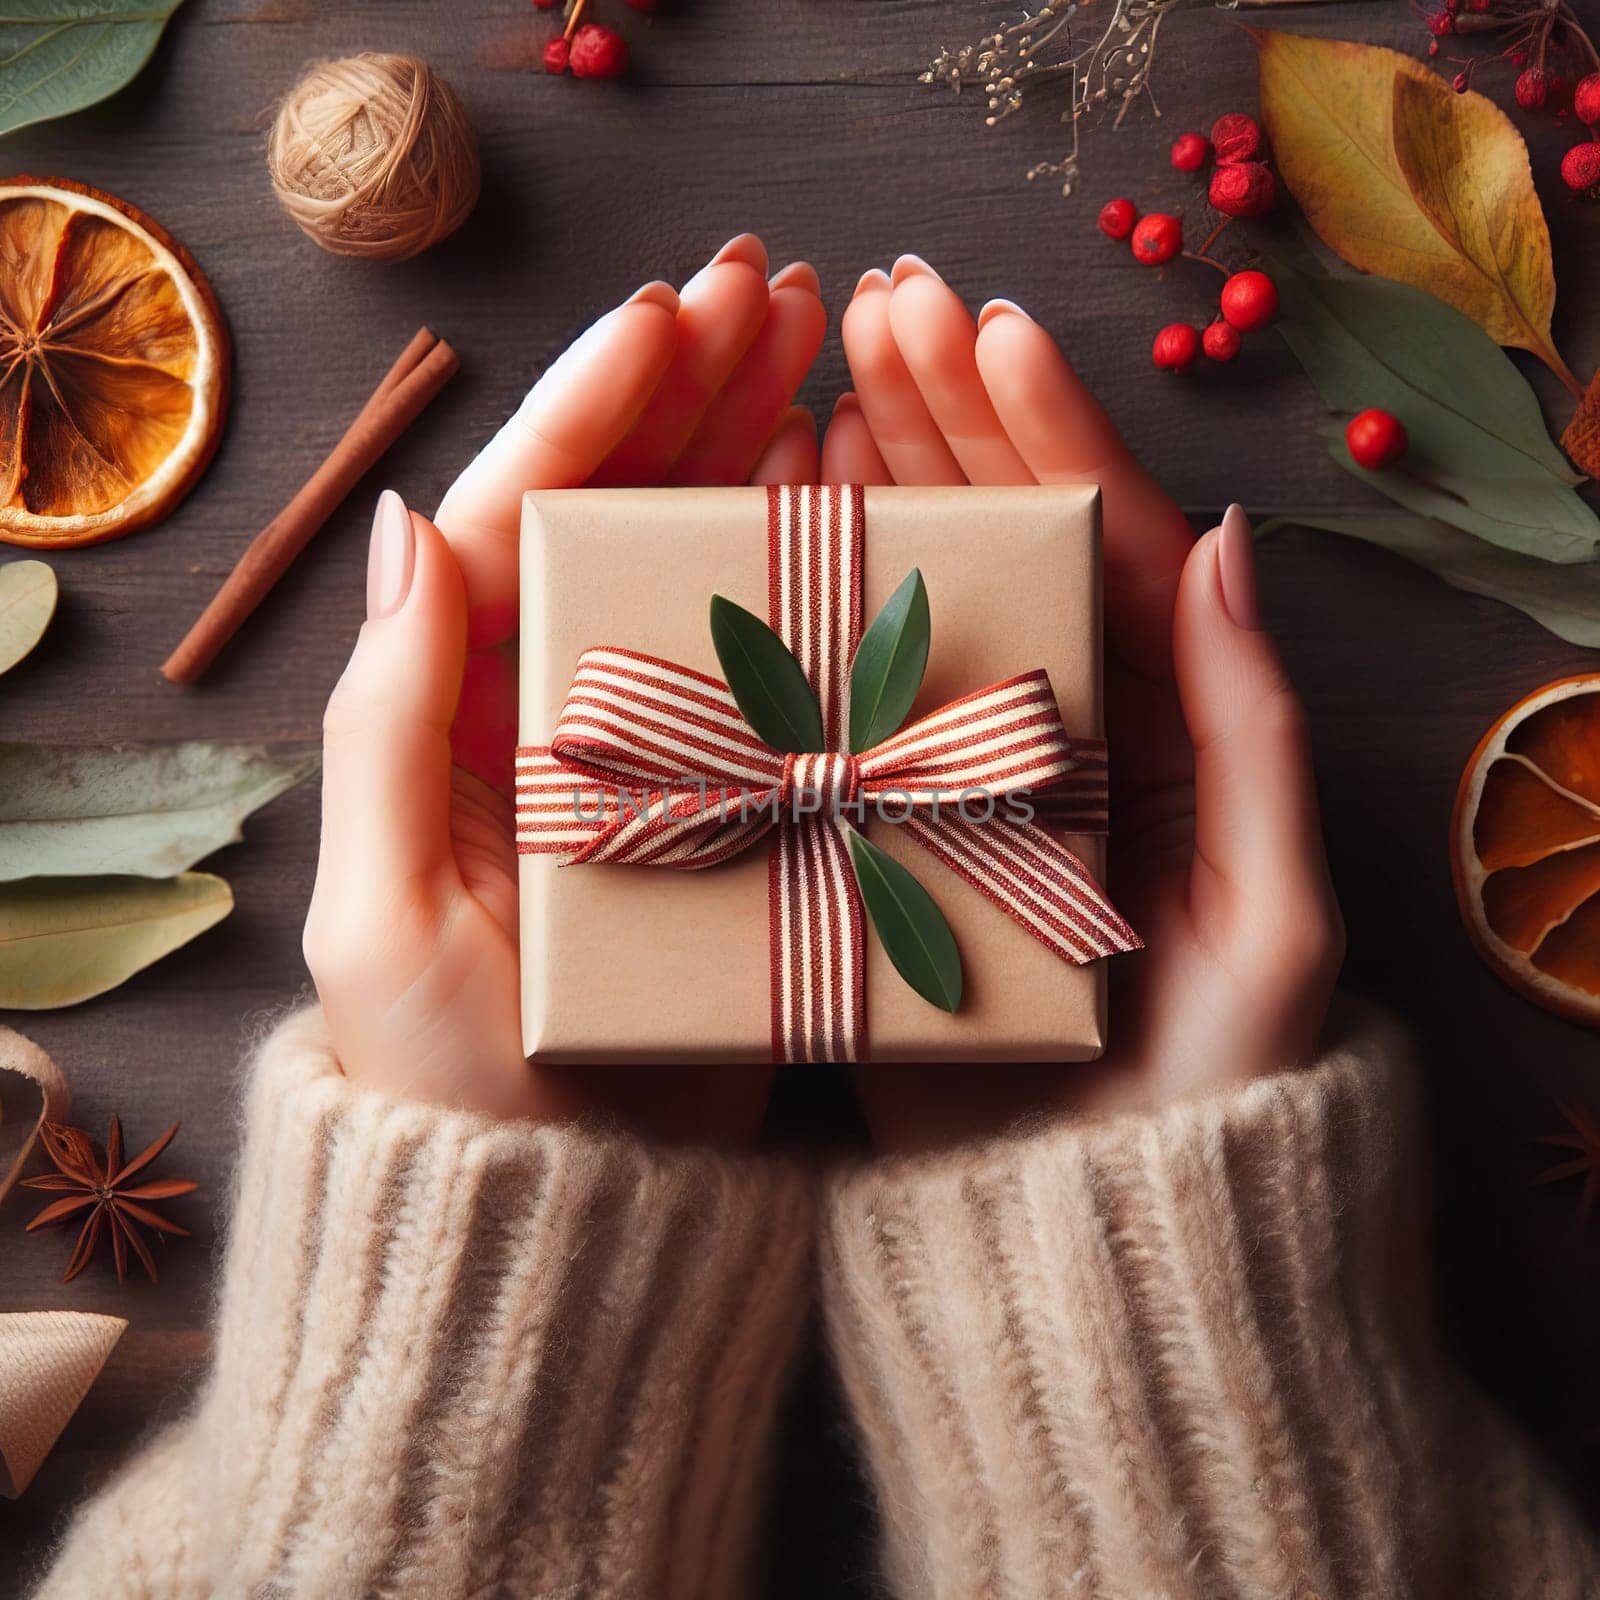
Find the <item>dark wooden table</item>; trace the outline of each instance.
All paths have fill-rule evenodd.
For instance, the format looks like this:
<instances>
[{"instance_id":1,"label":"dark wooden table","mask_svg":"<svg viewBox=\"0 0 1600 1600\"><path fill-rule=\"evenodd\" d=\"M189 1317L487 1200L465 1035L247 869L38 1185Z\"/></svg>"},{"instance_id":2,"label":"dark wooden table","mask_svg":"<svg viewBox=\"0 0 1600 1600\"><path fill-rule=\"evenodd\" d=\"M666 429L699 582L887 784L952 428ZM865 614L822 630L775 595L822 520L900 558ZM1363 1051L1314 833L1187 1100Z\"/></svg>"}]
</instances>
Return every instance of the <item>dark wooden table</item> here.
<instances>
[{"instance_id":1,"label":"dark wooden table","mask_svg":"<svg viewBox=\"0 0 1600 1600\"><path fill-rule=\"evenodd\" d=\"M987 132L979 104L915 84L937 44L965 42L1011 9L977 0L670 0L654 22L602 0L635 43L630 82L582 83L506 67L552 24L523 0L190 0L137 84L100 108L0 140L0 169L68 175L137 201L188 244L219 290L237 342L236 399L220 457L168 524L122 543L54 557L64 601L48 643L0 685L0 737L86 742L197 737L304 744L317 738L321 709L360 624L370 502L385 483L425 508L575 331L648 276L683 277L734 231L759 229L778 263L809 258L837 308L864 268L916 250L971 299L1017 297L1050 326L1131 439L1201 526L1235 496L1257 511L1367 507L1364 492L1325 457L1312 390L1275 339L1256 339L1236 365L1173 379L1150 366L1152 330L1179 315L1203 321L1209 284L1181 269L1153 274L1095 232L1094 213L1113 194L1174 204L1192 192L1166 165L1170 138L1255 101L1253 51L1228 14L1200 6L1165 23L1156 86L1164 116L1085 130L1083 182L1070 202L1021 173L1066 143L1045 105ZM1348 982L1397 1008L1420 1032L1429 1076L1442 1281L1451 1329L1488 1384L1525 1417L1582 1485L1592 1485L1600 1384L1592 1356L1600 1280L1567 1194L1527 1188L1537 1161L1522 1137L1555 1125L1550 1092L1595 1092L1596 1038L1529 1008L1495 982L1470 953L1451 900L1445 826L1460 766L1491 717L1534 685L1595 663L1510 610L1462 596L1377 551L1293 532L1263 550L1266 607L1314 718L1329 838L1352 939ZM0 1220L0 1309L70 1307L120 1312L133 1326L26 1498L0 1507L0 1596L17 1595L71 1505L152 1423L180 1409L204 1360L220 1210L236 1145L241 1050L306 984L298 938L317 853L315 785L279 801L211 864L233 883L239 907L223 926L108 997L67 1011L7 1017L50 1049L73 1080L77 1118L97 1127L118 1110L136 1141L183 1117L172 1166L203 1182L198 1240L166 1249L164 1284L119 1286L103 1268L60 1287L66 1239L21 1233L28 1206L14 1197ZM484 198L458 237L414 262L386 268L330 258L297 233L275 208L262 161L267 110L308 60L366 48L422 54L458 88L483 139ZM405 338L427 320L462 352L462 375L332 522L199 691L177 692L155 670L253 533L315 465ZM864 1593L859 1486L834 1433L790 1454L779 1595ZM1565 137L1549 127L1531 136L1559 261L1558 344L1585 374L1600 361L1600 211L1568 201L1553 173ZM1285 8L1282 24L1421 50L1414 11L1390 0ZM806 394L824 408L845 379L837 342L829 341ZM805 1392L827 1394L816 1362Z\"/></svg>"}]
</instances>

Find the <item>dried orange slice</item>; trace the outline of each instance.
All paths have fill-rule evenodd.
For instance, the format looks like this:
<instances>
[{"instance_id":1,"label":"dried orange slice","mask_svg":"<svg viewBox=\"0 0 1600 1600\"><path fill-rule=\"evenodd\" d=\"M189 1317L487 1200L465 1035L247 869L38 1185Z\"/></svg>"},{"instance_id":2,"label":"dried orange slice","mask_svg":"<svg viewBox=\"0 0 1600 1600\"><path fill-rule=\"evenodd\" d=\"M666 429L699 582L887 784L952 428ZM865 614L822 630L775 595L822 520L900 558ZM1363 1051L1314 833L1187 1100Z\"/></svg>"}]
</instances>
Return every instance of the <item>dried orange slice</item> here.
<instances>
[{"instance_id":1,"label":"dried orange slice","mask_svg":"<svg viewBox=\"0 0 1600 1600\"><path fill-rule=\"evenodd\" d=\"M20 177L0 182L0 540L29 546L70 547L116 538L163 518L192 487L217 447L226 406L230 357L226 329L213 290L186 251L137 208L68 180Z\"/></svg>"},{"instance_id":2,"label":"dried orange slice","mask_svg":"<svg viewBox=\"0 0 1600 1600\"><path fill-rule=\"evenodd\" d=\"M1542 1007L1592 1027L1600 1027L1600 674L1586 674L1547 684L1512 707L1490 728L1469 760L1458 789L1451 827L1454 878L1461 914L1477 950L1502 979Z\"/></svg>"}]
</instances>

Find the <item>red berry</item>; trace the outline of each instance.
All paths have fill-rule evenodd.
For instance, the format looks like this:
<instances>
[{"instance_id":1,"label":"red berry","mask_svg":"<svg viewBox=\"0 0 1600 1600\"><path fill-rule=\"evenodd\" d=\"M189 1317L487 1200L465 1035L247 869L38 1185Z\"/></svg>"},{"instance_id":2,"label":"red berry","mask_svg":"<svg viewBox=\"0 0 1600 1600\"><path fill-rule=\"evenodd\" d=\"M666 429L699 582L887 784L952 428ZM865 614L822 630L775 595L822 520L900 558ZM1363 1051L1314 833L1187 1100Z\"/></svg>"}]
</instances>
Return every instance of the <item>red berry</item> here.
<instances>
[{"instance_id":1,"label":"red berry","mask_svg":"<svg viewBox=\"0 0 1600 1600\"><path fill-rule=\"evenodd\" d=\"M1575 87L1573 99L1573 108L1579 120L1588 125L1593 126L1600 122L1600 71L1584 77Z\"/></svg>"},{"instance_id":2,"label":"red berry","mask_svg":"<svg viewBox=\"0 0 1600 1600\"><path fill-rule=\"evenodd\" d=\"M1452 87L1455 93L1459 95L1465 93L1469 86L1469 80L1466 72L1459 72L1452 78Z\"/></svg>"},{"instance_id":3,"label":"red berry","mask_svg":"<svg viewBox=\"0 0 1600 1600\"><path fill-rule=\"evenodd\" d=\"M615 78L625 73L629 60L629 46L621 36L605 25L590 23L580 27L573 36L570 51L571 69L575 76L591 78Z\"/></svg>"},{"instance_id":4,"label":"red berry","mask_svg":"<svg viewBox=\"0 0 1600 1600\"><path fill-rule=\"evenodd\" d=\"M1206 356L1214 361L1225 362L1233 360L1239 352L1242 344L1242 336L1238 329L1226 321L1220 319L1207 326L1202 336L1202 345Z\"/></svg>"},{"instance_id":5,"label":"red berry","mask_svg":"<svg viewBox=\"0 0 1600 1600\"><path fill-rule=\"evenodd\" d=\"M1273 281L1266 273L1252 269L1230 275L1221 292L1220 307L1224 321L1239 331L1252 331L1268 326L1277 314L1279 303L1278 291Z\"/></svg>"},{"instance_id":6,"label":"red berry","mask_svg":"<svg viewBox=\"0 0 1600 1600\"><path fill-rule=\"evenodd\" d=\"M1392 414L1380 409L1368 409L1353 417L1345 429L1345 441L1350 454L1358 466L1370 471L1380 470L1399 460L1407 451L1409 442L1406 430Z\"/></svg>"},{"instance_id":7,"label":"red berry","mask_svg":"<svg viewBox=\"0 0 1600 1600\"><path fill-rule=\"evenodd\" d=\"M1120 198L1107 202L1099 213L1098 226L1107 237L1119 241L1127 238L1132 231L1138 216L1137 209L1131 200Z\"/></svg>"},{"instance_id":8,"label":"red berry","mask_svg":"<svg viewBox=\"0 0 1600 1600\"><path fill-rule=\"evenodd\" d=\"M661 0L625 0L629 7L638 12L649 14L654 13L659 10Z\"/></svg>"},{"instance_id":9,"label":"red berry","mask_svg":"<svg viewBox=\"0 0 1600 1600\"><path fill-rule=\"evenodd\" d=\"M547 73L558 75L563 74L568 70L569 58L569 48L568 41L559 35L546 42L543 53L543 65Z\"/></svg>"},{"instance_id":10,"label":"red berry","mask_svg":"<svg viewBox=\"0 0 1600 1600\"><path fill-rule=\"evenodd\" d=\"M1260 216L1273 207L1277 194L1276 181L1271 171L1263 162L1249 161L1220 165L1213 174L1209 190L1209 201L1215 209L1230 217L1245 218Z\"/></svg>"},{"instance_id":11,"label":"red berry","mask_svg":"<svg viewBox=\"0 0 1600 1600\"><path fill-rule=\"evenodd\" d=\"M1145 264L1156 265L1163 264L1174 258L1182 248L1182 225L1178 218L1169 214L1151 213L1142 218L1132 232L1131 247L1136 258Z\"/></svg>"},{"instance_id":12,"label":"red berry","mask_svg":"<svg viewBox=\"0 0 1600 1600\"><path fill-rule=\"evenodd\" d=\"M1212 153L1209 141L1201 134L1190 132L1181 135L1172 143L1170 157L1172 166L1182 172L1195 172L1203 168Z\"/></svg>"},{"instance_id":13,"label":"red berry","mask_svg":"<svg viewBox=\"0 0 1600 1600\"><path fill-rule=\"evenodd\" d=\"M1454 31L1455 23L1452 14L1447 10L1441 8L1428 14L1425 21L1430 33L1437 37L1449 36Z\"/></svg>"},{"instance_id":14,"label":"red berry","mask_svg":"<svg viewBox=\"0 0 1600 1600\"><path fill-rule=\"evenodd\" d=\"M532 0L532 4L538 9L545 10L552 9L558 0Z\"/></svg>"},{"instance_id":15,"label":"red berry","mask_svg":"<svg viewBox=\"0 0 1600 1600\"><path fill-rule=\"evenodd\" d=\"M1178 371L1185 369L1194 361L1200 347L1200 336L1191 325L1175 323L1162 328L1156 335L1151 348L1154 365L1163 370Z\"/></svg>"},{"instance_id":16,"label":"red berry","mask_svg":"<svg viewBox=\"0 0 1600 1600\"><path fill-rule=\"evenodd\" d=\"M1226 163L1254 159L1262 150L1262 134L1259 126L1249 114L1235 112L1223 115L1215 121L1211 129L1210 140L1218 161Z\"/></svg>"},{"instance_id":17,"label":"red berry","mask_svg":"<svg viewBox=\"0 0 1600 1600\"><path fill-rule=\"evenodd\" d=\"M1430 39L1427 48L1427 54L1431 57L1437 57L1440 52L1440 47L1438 39Z\"/></svg>"},{"instance_id":18,"label":"red berry","mask_svg":"<svg viewBox=\"0 0 1600 1600\"><path fill-rule=\"evenodd\" d=\"M1567 151L1561 162L1561 175L1569 188L1590 198L1600 198L1600 142L1589 141L1575 146Z\"/></svg>"},{"instance_id":19,"label":"red berry","mask_svg":"<svg viewBox=\"0 0 1600 1600\"><path fill-rule=\"evenodd\" d=\"M1518 105L1525 110L1535 110L1544 106L1549 94L1549 77L1542 68L1532 67L1521 72L1515 80L1514 93Z\"/></svg>"}]
</instances>

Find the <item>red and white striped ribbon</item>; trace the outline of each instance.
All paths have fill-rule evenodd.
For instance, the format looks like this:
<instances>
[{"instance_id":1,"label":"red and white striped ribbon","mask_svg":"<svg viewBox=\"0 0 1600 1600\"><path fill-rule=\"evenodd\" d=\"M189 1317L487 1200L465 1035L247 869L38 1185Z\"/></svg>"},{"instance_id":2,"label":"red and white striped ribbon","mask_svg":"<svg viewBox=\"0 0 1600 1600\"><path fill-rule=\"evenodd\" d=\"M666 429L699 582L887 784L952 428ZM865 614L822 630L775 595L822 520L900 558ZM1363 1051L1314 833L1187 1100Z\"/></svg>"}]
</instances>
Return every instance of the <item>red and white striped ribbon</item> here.
<instances>
[{"instance_id":1,"label":"red and white striped ribbon","mask_svg":"<svg viewBox=\"0 0 1600 1600\"><path fill-rule=\"evenodd\" d=\"M1077 857L1040 823L1080 834L1106 831L1106 742L1067 735L1046 673L1036 669L948 703L858 757L840 753L848 723L849 666L859 633L865 497L860 487L783 486L768 489L769 622L801 663L818 697L828 750L799 756L776 753L754 736L722 682L671 662L610 646L584 652L550 745L517 750L518 850L563 855L573 864L608 862L692 870L717 864L775 833L768 864L773 1056L779 1061L847 1061L867 1054L863 913L845 833L866 806L894 821L1060 958L1076 965L1142 944Z\"/></svg>"},{"instance_id":2,"label":"red and white striped ribbon","mask_svg":"<svg viewBox=\"0 0 1600 1600\"><path fill-rule=\"evenodd\" d=\"M772 982L771 1025L773 1060L793 1062L855 1061L866 1057L865 944L863 911L843 831L850 825L833 801L854 799L862 763L833 755L820 770L810 760L794 777L807 794L819 788L820 813L779 827L769 858L769 911ZM850 661L861 630L864 491L857 487L773 486L768 493L769 624L799 661L819 700L826 751L839 753L847 744Z\"/></svg>"}]
</instances>

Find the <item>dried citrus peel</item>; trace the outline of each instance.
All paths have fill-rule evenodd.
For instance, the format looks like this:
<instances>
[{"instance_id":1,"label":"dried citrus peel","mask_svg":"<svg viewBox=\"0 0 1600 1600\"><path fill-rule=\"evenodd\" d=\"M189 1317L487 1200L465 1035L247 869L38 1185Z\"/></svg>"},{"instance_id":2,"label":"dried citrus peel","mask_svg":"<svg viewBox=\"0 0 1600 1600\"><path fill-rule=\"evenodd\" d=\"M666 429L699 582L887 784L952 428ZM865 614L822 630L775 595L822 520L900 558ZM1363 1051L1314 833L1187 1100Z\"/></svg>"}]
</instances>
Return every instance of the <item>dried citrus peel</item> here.
<instances>
[{"instance_id":1,"label":"dried citrus peel","mask_svg":"<svg viewBox=\"0 0 1600 1600\"><path fill-rule=\"evenodd\" d=\"M63 180L16 179L0 184L0 538L19 544L54 546L85 544L119 536L161 518L188 491L215 449L225 410L229 357L227 337L214 295L187 254L148 218L117 200Z\"/></svg>"},{"instance_id":2,"label":"dried citrus peel","mask_svg":"<svg viewBox=\"0 0 1600 1600\"><path fill-rule=\"evenodd\" d=\"M1452 823L1453 868L1461 914L1476 947L1499 976L1537 1003L1574 1020L1600 1027L1600 673L1549 684L1508 710L1485 735L1463 773Z\"/></svg>"}]
</instances>

